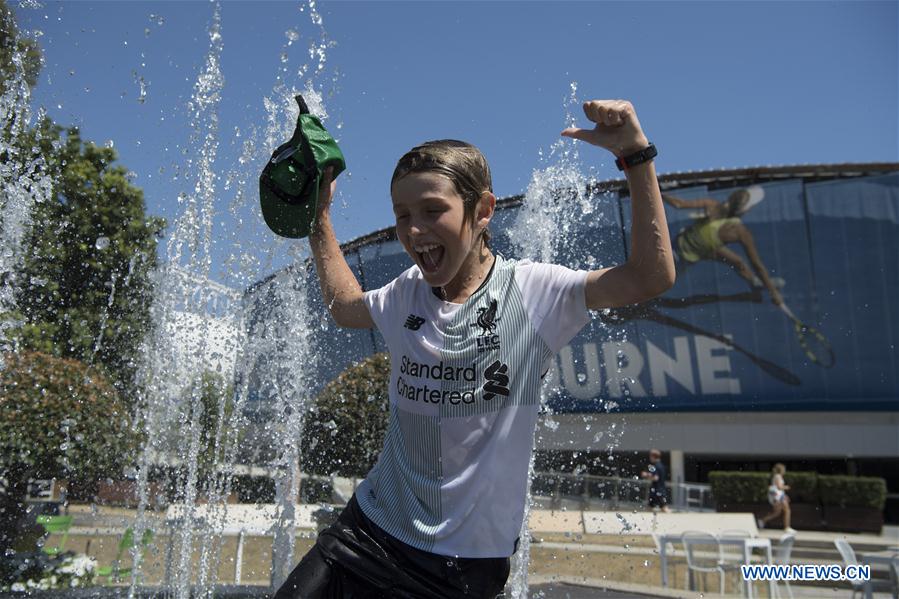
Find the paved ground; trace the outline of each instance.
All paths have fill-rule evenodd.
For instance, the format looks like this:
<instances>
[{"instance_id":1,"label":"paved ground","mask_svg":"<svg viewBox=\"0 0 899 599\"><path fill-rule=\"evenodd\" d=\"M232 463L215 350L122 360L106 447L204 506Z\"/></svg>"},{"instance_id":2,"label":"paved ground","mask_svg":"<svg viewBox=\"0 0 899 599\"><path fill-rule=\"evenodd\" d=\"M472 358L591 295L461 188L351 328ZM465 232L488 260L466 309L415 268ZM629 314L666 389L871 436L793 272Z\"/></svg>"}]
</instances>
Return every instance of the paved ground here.
<instances>
[{"instance_id":1,"label":"paved ground","mask_svg":"<svg viewBox=\"0 0 899 599\"><path fill-rule=\"evenodd\" d=\"M610 590L598 589L589 587L565 584L551 584L532 585L529 589L529 597L532 599L644 599L654 597L651 595L639 594Z\"/></svg>"},{"instance_id":2,"label":"paved ground","mask_svg":"<svg viewBox=\"0 0 899 599\"><path fill-rule=\"evenodd\" d=\"M575 585L556 583L531 585L529 595L530 599L650 599L652 595L639 594L610 591ZM29 594L14 594L10 596L19 598L62 599L124 598L128 596L127 588L114 589L107 587L100 589L75 589L63 591L50 591L36 592ZM221 587L215 594L216 599L260 599L268 596L269 590L261 587ZM138 597L150 599L159 595L148 589L138 594Z\"/></svg>"}]
</instances>

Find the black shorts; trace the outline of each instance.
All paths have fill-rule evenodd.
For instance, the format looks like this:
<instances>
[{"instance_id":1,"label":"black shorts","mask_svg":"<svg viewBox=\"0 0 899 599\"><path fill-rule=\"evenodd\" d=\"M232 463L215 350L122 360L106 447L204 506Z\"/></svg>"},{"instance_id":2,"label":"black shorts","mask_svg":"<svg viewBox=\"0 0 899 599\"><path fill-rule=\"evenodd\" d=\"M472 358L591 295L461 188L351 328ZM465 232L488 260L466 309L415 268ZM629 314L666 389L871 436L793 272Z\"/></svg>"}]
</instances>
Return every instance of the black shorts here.
<instances>
[{"instance_id":1,"label":"black shorts","mask_svg":"<svg viewBox=\"0 0 899 599\"><path fill-rule=\"evenodd\" d=\"M667 498L667 494L664 490L660 490L650 489L648 502L650 507L664 507L668 504Z\"/></svg>"},{"instance_id":2,"label":"black shorts","mask_svg":"<svg viewBox=\"0 0 899 599\"><path fill-rule=\"evenodd\" d=\"M384 599L479 598L491 599L501 595L510 571L510 558L454 558L419 550L392 537L365 517L354 495L335 523L321 532L314 546L300 562L274 596L278 599Z\"/></svg>"}]
</instances>

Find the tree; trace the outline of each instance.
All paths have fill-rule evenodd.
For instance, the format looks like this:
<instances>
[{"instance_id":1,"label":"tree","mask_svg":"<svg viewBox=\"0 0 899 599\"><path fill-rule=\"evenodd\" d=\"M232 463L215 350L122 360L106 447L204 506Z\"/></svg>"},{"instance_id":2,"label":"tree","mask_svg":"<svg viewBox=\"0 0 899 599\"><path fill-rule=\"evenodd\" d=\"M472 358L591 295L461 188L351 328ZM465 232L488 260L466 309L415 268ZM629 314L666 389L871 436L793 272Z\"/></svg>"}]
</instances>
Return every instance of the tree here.
<instances>
[{"instance_id":1,"label":"tree","mask_svg":"<svg viewBox=\"0 0 899 599\"><path fill-rule=\"evenodd\" d=\"M35 86L41 66L42 60L40 49L34 40L23 38L19 36L13 13L7 4L6 0L0 0L0 95L5 93L8 81L12 79L16 69L13 60L13 56L17 51L22 57L22 64L25 80L30 88Z\"/></svg>"},{"instance_id":2,"label":"tree","mask_svg":"<svg viewBox=\"0 0 899 599\"><path fill-rule=\"evenodd\" d=\"M5 355L6 367L0 373L0 468L6 480L6 487L0 498L0 556L11 546L24 513L28 480L61 478L77 484L89 485L99 479L118 476L135 451L139 441L138 434L131 430L129 411L113 387L101 372L80 362L36 352L19 352Z\"/></svg>"},{"instance_id":3,"label":"tree","mask_svg":"<svg viewBox=\"0 0 899 599\"><path fill-rule=\"evenodd\" d=\"M16 302L25 324L17 333L21 347L104 367L116 388L130 399L140 345L151 325L149 312L152 299L151 272L157 267L156 246L165 226L164 219L146 216L142 190L133 185L126 168L114 164L117 159L115 150L82 141L78 128L63 129L45 118L36 131L28 132L26 143L37 144L46 158L53 184L51 199L35 206L21 271L17 276Z\"/></svg>"},{"instance_id":4,"label":"tree","mask_svg":"<svg viewBox=\"0 0 899 599\"><path fill-rule=\"evenodd\" d=\"M126 168L118 164L115 150L83 141L77 127L65 131L46 117L33 128L17 132L11 143L19 150L0 153L0 164L12 160L32 160L37 148L46 163L45 178L52 182L50 201L36 203L31 216L32 227L22 247L24 262L12 278L0 283L14 286L18 314L0 314L2 320L24 321L24 326L10 333L22 348L75 359L97 366L102 365L121 394L131 397L139 347L150 326L151 274L157 264L156 247L166 221L146 216L142 189L134 186ZM29 86L34 84L41 65L40 50L33 41L19 37L14 16L4 0L0 2L0 92L14 76L17 68L22 68ZM15 66L12 57L17 53L23 57L20 67Z\"/></svg>"},{"instance_id":5,"label":"tree","mask_svg":"<svg viewBox=\"0 0 899 599\"><path fill-rule=\"evenodd\" d=\"M364 476L374 464L382 448L388 421L390 360L385 352L368 357L358 364L349 367L323 389L316 399L315 404L306 419L302 441L302 470L320 475L335 473L344 476Z\"/></svg>"},{"instance_id":6,"label":"tree","mask_svg":"<svg viewBox=\"0 0 899 599\"><path fill-rule=\"evenodd\" d=\"M183 437L191 430L191 423L196 421L198 438L197 472L205 491L209 491L218 467L225 461L225 450L229 441L234 442L234 436L240 432L233 426L234 406L234 394L233 385L229 384L222 375L208 369L200 374L184 388L176 414L179 424L176 430L172 430L170 441L173 447L187 447L191 441Z\"/></svg>"}]
</instances>

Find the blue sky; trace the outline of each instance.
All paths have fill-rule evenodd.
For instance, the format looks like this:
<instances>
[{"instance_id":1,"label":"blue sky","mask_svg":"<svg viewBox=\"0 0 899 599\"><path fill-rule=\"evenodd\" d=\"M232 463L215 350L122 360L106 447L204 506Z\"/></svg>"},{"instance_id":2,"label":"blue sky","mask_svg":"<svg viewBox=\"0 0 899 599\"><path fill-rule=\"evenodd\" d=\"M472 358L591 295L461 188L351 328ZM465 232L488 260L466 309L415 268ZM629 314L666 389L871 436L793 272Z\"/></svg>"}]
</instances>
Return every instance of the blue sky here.
<instances>
[{"instance_id":1,"label":"blue sky","mask_svg":"<svg viewBox=\"0 0 899 599\"><path fill-rule=\"evenodd\" d=\"M524 192L532 173L565 125L573 81L577 100L608 97L631 99L647 134L659 149L658 173L731 167L899 160L897 113L897 22L897 2L459 2L323 2L314 7L322 18L322 29L313 24L307 2L225 2L221 5L224 85L219 110L213 278L239 287L290 261L298 246L278 240L260 225L254 179L271 150L258 142L249 162L240 163L241 144L266 123L263 102L280 82L301 90L309 80L325 97L329 126L346 154L349 172L341 177L334 221L341 242L393 224L387 185L397 158L419 141L450 136L478 144L490 162L498 197ZM85 138L101 143L111 140L147 197L148 212L175 221L183 211L177 195L192 192L197 177L188 161L200 145L192 140L187 105L208 50L214 2L84 2L15 6L21 29L37 31L46 62L32 99L59 123L79 125ZM597 149L581 149L581 159L600 179L618 176L608 155ZM297 70L312 63L306 50L324 38L330 43L323 70L313 77ZM226 266L228 254L256 253L242 268ZM245 181L246 198L234 200L240 179ZM141 78L147 94L139 101ZM287 31L297 32L289 46ZM576 105L578 123L586 124Z\"/></svg>"}]
</instances>

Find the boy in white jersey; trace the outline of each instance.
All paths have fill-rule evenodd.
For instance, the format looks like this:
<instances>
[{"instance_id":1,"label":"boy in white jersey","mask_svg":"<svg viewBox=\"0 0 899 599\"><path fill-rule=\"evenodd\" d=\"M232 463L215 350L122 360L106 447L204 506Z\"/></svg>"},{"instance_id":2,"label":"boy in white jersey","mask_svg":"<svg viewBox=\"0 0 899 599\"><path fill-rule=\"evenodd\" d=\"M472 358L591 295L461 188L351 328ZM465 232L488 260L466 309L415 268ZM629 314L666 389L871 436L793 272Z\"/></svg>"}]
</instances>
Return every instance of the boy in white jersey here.
<instances>
[{"instance_id":1,"label":"boy in white jersey","mask_svg":"<svg viewBox=\"0 0 899 599\"><path fill-rule=\"evenodd\" d=\"M383 453L337 521L324 531L275 597L493 597L501 593L509 573L509 557L515 552L526 499L527 472L539 404L539 385L553 355L589 321L589 310L623 306L648 300L672 287L675 272L665 215L652 161L656 150L645 137L631 103L619 100L597 100L583 104L593 129L568 128L561 134L613 151L627 176L633 205L632 248L627 263L596 271L573 271L565 267L504 259L490 251L488 228L496 203L487 163L475 146L451 140L428 142L401 157L390 183L397 237L415 264L381 289L363 292L343 256L330 223L329 209L334 189L329 173L324 175L311 242L324 300L338 326L380 329L391 355L390 415Z\"/></svg>"}]
</instances>

